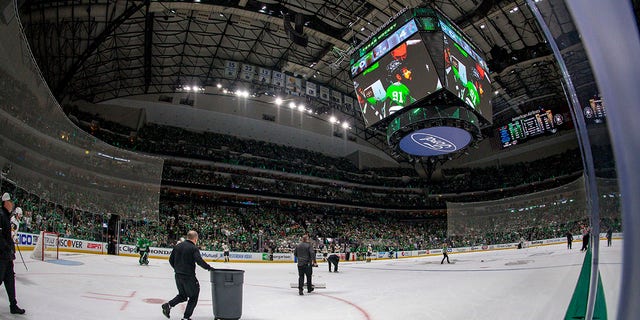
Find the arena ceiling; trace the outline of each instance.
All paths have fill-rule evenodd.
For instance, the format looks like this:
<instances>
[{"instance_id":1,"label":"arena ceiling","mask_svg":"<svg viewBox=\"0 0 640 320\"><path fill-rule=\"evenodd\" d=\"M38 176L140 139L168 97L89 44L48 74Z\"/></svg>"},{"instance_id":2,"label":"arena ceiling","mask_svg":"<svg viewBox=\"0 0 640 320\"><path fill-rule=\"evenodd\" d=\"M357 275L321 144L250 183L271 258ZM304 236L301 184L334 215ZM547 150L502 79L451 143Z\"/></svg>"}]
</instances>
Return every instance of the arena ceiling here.
<instances>
[{"instance_id":1,"label":"arena ceiling","mask_svg":"<svg viewBox=\"0 0 640 320\"><path fill-rule=\"evenodd\" d=\"M234 60L303 77L353 96L353 87L348 75L348 51L363 41L375 30L403 8L424 5L435 6L452 19L486 55L492 74L494 123L503 124L513 117L539 107L555 107L566 104L559 70L537 22L524 0L511 1L491 0L432 0L428 1L342 0L263 0L138 1L126 0L25 0L20 9L22 23L39 66L54 95L61 101L82 99L96 103L119 97L144 94L173 92L180 83L197 83L204 86L214 86L223 76L225 61ZM580 41L571 22L560 13L553 20L552 30L566 49ZM285 31L283 15L294 16L297 12L303 20L303 33L309 38L306 46L295 44ZM342 110L357 119L362 130L362 122L356 109ZM575 63L588 65L584 56L573 56ZM534 0L541 5L548 0Z\"/></svg>"}]
</instances>

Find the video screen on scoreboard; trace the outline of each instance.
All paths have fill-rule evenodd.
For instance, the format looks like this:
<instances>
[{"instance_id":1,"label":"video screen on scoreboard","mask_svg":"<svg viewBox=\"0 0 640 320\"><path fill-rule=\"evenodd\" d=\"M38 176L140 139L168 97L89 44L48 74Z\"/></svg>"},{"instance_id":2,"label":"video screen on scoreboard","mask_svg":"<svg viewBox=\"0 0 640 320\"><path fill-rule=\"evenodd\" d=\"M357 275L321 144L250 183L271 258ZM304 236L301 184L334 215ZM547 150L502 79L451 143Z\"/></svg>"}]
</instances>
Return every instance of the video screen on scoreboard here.
<instances>
[{"instance_id":1,"label":"video screen on scoreboard","mask_svg":"<svg viewBox=\"0 0 640 320\"><path fill-rule=\"evenodd\" d=\"M463 101L469 106L485 116L490 115L491 106L490 102L491 90L491 83L489 78L488 69L481 63L474 59L472 51L466 51L469 47L458 44L445 34L444 37L444 48L445 70L446 88L457 95Z\"/></svg>"},{"instance_id":2,"label":"video screen on scoreboard","mask_svg":"<svg viewBox=\"0 0 640 320\"><path fill-rule=\"evenodd\" d=\"M372 50L372 53L364 56L374 56L379 57L376 62L367 63L365 68L353 79L356 94L366 125L370 126L423 98L441 87L437 74L430 57L413 20L406 24L412 24L411 30L415 30L413 35L402 41L398 41L394 34ZM352 67L352 71L359 67L358 62ZM383 56L378 53L387 51Z\"/></svg>"}]
</instances>

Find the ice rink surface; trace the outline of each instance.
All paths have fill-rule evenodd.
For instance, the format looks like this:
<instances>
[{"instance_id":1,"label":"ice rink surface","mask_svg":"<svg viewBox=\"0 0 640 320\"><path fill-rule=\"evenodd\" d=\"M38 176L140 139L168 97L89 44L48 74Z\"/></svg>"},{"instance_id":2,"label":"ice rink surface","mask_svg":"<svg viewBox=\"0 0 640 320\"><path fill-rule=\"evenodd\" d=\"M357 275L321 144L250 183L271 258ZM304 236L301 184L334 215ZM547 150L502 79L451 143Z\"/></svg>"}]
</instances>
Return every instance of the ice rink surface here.
<instances>
[{"instance_id":1,"label":"ice rink surface","mask_svg":"<svg viewBox=\"0 0 640 320\"><path fill-rule=\"evenodd\" d=\"M449 255L453 264L440 264L442 256L365 262L339 263L339 273L329 273L326 262L314 269L314 282L326 284L327 288L302 296L289 284L297 281L297 269L293 263L232 263L210 262L216 268L245 270L242 319L250 320L265 319L343 319L366 320L415 319L563 319L575 287L584 257L577 242L567 251L565 244L521 249ZM59 263L30 260L28 252L23 252L28 272L19 257L15 262L17 297L20 306L28 311L25 315L10 315L5 289L0 287L0 319L163 319L160 304L174 297L177 292L173 278L173 272L167 260L151 260L149 266L139 266L135 257L63 253ZM615 318L621 281L621 263L622 241L614 241L613 247L600 246L601 273L610 320ZM199 303L191 319L213 319L210 274L197 266L197 272L201 287ZM181 319L185 303L172 309L171 319Z\"/></svg>"}]
</instances>

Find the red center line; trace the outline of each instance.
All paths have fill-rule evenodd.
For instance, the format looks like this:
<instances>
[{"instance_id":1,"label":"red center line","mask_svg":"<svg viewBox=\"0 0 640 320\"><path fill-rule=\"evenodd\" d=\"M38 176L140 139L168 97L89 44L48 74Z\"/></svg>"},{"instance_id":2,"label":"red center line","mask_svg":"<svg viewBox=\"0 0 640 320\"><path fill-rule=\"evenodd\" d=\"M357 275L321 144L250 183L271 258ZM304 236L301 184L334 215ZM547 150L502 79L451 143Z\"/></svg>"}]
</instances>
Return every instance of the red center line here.
<instances>
[{"instance_id":1,"label":"red center line","mask_svg":"<svg viewBox=\"0 0 640 320\"><path fill-rule=\"evenodd\" d=\"M362 313L365 318L365 319L369 320L371 319L369 315L364 309L357 305L345 299L329 295L321 293L315 293L318 295L337 300L345 303L355 308Z\"/></svg>"}]
</instances>

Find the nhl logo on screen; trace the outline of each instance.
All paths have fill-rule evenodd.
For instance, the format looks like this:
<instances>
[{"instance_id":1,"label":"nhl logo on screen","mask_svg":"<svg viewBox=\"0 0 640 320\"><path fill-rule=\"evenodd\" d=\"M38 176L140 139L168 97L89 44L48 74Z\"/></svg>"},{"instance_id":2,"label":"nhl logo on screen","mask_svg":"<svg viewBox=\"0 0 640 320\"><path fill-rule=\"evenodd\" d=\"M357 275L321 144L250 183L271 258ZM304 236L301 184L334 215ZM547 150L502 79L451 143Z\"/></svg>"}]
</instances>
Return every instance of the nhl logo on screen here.
<instances>
[{"instance_id":1,"label":"nhl logo on screen","mask_svg":"<svg viewBox=\"0 0 640 320\"><path fill-rule=\"evenodd\" d=\"M420 132L411 134L411 139L417 144L421 146L435 151L446 152L452 152L457 150L455 144L446 139L432 134L426 133L418 133Z\"/></svg>"}]
</instances>

